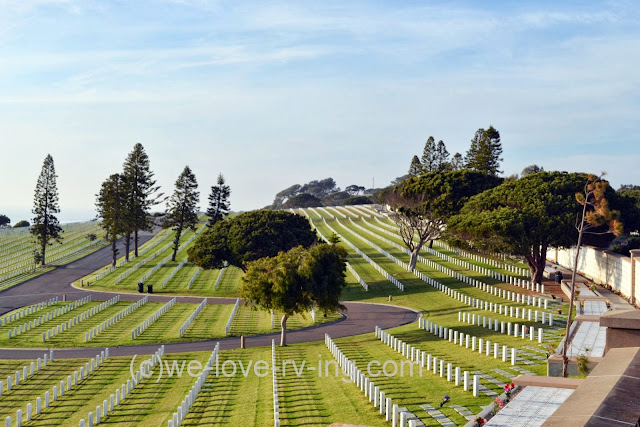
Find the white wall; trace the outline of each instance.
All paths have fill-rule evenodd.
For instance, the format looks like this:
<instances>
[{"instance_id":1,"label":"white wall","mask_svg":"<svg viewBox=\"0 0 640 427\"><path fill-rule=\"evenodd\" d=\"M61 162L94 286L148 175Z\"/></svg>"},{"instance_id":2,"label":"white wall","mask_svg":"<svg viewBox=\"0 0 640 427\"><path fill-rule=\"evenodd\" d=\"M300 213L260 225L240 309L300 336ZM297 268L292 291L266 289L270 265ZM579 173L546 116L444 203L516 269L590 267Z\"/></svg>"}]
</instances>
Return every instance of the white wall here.
<instances>
[{"instance_id":1,"label":"white wall","mask_svg":"<svg viewBox=\"0 0 640 427\"><path fill-rule=\"evenodd\" d=\"M582 246L580 253L580 257L578 261L578 272L598 284L608 284L614 289L619 291L626 297L630 297L632 284L631 269L631 261L629 257L622 256L611 252L586 246ZM576 248L558 250L558 264L573 270L575 259ZM636 282L635 297L640 302L640 262L636 261ZM554 260L555 256L555 250L551 249L547 255L548 259Z\"/></svg>"},{"instance_id":2,"label":"white wall","mask_svg":"<svg viewBox=\"0 0 640 427\"><path fill-rule=\"evenodd\" d=\"M640 258L635 258L635 280L635 295L636 301L640 301Z\"/></svg>"}]
</instances>

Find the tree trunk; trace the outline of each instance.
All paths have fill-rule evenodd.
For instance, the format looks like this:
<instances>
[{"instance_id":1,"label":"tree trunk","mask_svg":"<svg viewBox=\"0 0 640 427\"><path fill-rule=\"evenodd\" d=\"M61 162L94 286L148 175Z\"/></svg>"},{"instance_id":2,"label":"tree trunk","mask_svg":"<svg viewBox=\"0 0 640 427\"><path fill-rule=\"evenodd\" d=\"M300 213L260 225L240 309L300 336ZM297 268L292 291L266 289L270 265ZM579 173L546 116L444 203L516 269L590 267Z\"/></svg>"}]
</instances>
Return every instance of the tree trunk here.
<instances>
[{"instance_id":1,"label":"tree trunk","mask_svg":"<svg viewBox=\"0 0 640 427\"><path fill-rule=\"evenodd\" d=\"M542 283L544 270L546 265L546 260L547 244L543 243L540 247L533 247L532 254L525 257L531 273L532 283Z\"/></svg>"},{"instance_id":2,"label":"tree trunk","mask_svg":"<svg viewBox=\"0 0 640 427\"><path fill-rule=\"evenodd\" d=\"M422 241L419 241L411 252L409 268L411 272L413 272L416 266L418 258L419 252L424 244L426 242Z\"/></svg>"},{"instance_id":3,"label":"tree trunk","mask_svg":"<svg viewBox=\"0 0 640 427\"><path fill-rule=\"evenodd\" d=\"M430 240L429 241L429 248L432 249L433 247L433 242L434 240L432 239Z\"/></svg>"},{"instance_id":4,"label":"tree trunk","mask_svg":"<svg viewBox=\"0 0 640 427\"><path fill-rule=\"evenodd\" d=\"M41 262L41 266L44 266L45 264L45 260L46 244L46 240L45 242L42 246L42 253Z\"/></svg>"},{"instance_id":5,"label":"tree trunk","mask_svg":"<svg viewBox=\"0 0 640 427\"><path fill-rule=\"evenodd\" d=\"M568 365L569 359L567 355L569 344L569 336L572 319L575 296L576 277L578 269L578 263L585 222L586 210L587 203L585 202L583 209L581 222L580 224L579 233L574 263L574 267L571 282L571 290L569 310L566 326L564 343L562 353L563 365L562 376L566 378L568 375Z\"/></svg>"},{"instance_id":6,"label":"tree trunk","mask_svg":"<svg viewBox=\"0 0 640 427\"><path fill-rule=\"evenodd\" d=\"M171 261L175 261L176 259L177 252L179 247L179 243L182 229L182 225L181 225L177 228L176 232L176 235L174 241L174 245L172 257Z\"/></svg>"},{"instance_id":7,"label":"tree trunk","mask_svg":"<svg viewBox=\"0 0 640 427\"><path fill-rule=\"evenodd\" d=\"M138 229L134 230L134 244L135 256L137 259L138 255Z\"/></svg>"},{"instance_id":8,"label":"tree trunk","mask_svg":"<svg viewBox=\"0 0 640 427\"><path fill-rule=\"evenodd\" d=\"M286 346L286 324L288 317L287 315L283 315L282 319L281 320L281 341L280 345L282 346Z\"/></svg>"},{"instance_id":9,"label":"tree trunk","mask_svg":"<svg viewBox=\"0 0 640 427\"><path fill-rule=\"evenodd\" d=\"M418 249L414 249L411 253L410 261L409 266L410 271L412 271L413 272L415 268L417 263L418 253Z\"/></svg>"},{"instance_id":10,"label":"tree trunk","mask_svg":"<svg viewBox=\"0 0 640 427\"><path fill-rule=\"evenodd\" d=\"M130 246L131 238L131 233L127 233L125 237L125 257L126 261L129 261Z\"/></svg>"},{"instance_id":11,"label":"tree trunk","mask_svg":"<svg viewBox=\"0 0 640 427\"><path fill-rule=\"evenodd\" d=\"M116 241L114 238L112 241L112 266L114 267L116 266L117 256L117 252Z\"/></svg>"}]
</instances>

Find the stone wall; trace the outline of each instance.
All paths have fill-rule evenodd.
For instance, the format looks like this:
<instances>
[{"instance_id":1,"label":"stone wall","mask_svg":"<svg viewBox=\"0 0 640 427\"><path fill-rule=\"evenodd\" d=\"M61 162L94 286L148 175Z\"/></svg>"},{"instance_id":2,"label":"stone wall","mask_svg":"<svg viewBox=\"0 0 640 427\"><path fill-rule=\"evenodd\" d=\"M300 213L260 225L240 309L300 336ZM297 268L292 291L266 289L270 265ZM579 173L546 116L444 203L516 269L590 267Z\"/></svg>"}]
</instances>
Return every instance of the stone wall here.
<instances>
[{"instance_id":1,"label":"stone wall","mask_svg":"<svg viewBox=\"0 0 640 427\"><path fill-rule=\"evenodd\" d=\"M578 272L589 279L596 283L609 285L615 290L619 291L625 297L632 297L632 277L631 258L627 257L608 251L586 246L582 246L580 253L580 257L578 261ZM569 249L559 249L557 252L557 263L566 268L573 269L575 258L576 248ZM636 259L635 277L635 299L640 302L640 259ZM555 261L556 257L555 249L548 252L548 259Z\"/></svg>"}]
</instances>

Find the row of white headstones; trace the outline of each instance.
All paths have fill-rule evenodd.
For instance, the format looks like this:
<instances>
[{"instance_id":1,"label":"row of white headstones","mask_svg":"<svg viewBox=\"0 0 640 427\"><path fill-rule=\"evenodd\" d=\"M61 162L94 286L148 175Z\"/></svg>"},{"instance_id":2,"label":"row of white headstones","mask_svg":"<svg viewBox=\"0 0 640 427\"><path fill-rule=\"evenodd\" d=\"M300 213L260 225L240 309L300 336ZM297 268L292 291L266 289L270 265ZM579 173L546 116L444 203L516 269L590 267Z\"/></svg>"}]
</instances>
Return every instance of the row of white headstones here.
<instances>
[{"instance_id":1,"label":"row of white headstones","mask_svg":"<svg viewBox=\"0 0 640 427\"><path fill-rule=\"evenodd\" d=\"M240 299L238 298L233 308L228 321L225 327L225 336L228 336L231 329L234 318L240 305Z\"/></svg>"},{"instance_id":2,"label":"row of white headstones","mask_svg":"<svg viewBox=\"0 0 640 427\"><path fill-rule=\"evenodd\" d=\"M164 314L172 307L176 304L178 298L174 297L168 302L161 307L161 308L146 319L138 326L131 331L131 339L134 340L139 336L154 323Z\"/></svg>"},{"instance_id":3,"label":"row of white headstones","mask_svg":"<svg viewBox=\"0 0 640 427\"><path fill-rule=\"evenodd\" d=\"M386 271L386 270L376 263L363 252L355 245L338 233L328 224L323 217L324 224L328 227L330 231L337 235L341 240L348 245L370 264L375 269L395 286L402 291L404 291L404 284L402 283Z\"/></svg>"},{"instance_id":4,"label":"row of white headstones","mask_svg":"<svg viewBox=\"0 0 640 427\"><path fill-rule=\"evenodd\" d=\"M195 383L177 408L177 411L172 414L172 418L168 422L168 427L180 427L185 418L194 404L212 369L213 365L218 357L219 349L219 343L217 343L200 376L196 379Z\"/></svg>"},{"instance_id":5,"label":"row of white headstones","mask_svg":"<svg viewBox=\"0 0 640 427\"><path fill-rule=\"evenodd\" d=\"M203 310L207 303L207 298L205 298L198 306L185 322L180 328L179 331L179 336L182 337L188 328L195 319L198 314Z\"/></svg>"},{"instance_id":6,"label":"row of white headstones","mask_svg":"<svg viewBox=\"0 0 640 427\"><path fill-rule=\"evenodd\" d=\"M73 302L62 307L57 308L47 312L38 317L23 324L15 327L13 329L9 329L8 334L10 339L30 330L71 311L91 301L92 299L90 295L79 300Z\"/></svg>"},{"instance_id":7,"label":"row of white headstones","mask_svg":"<svg viewBox=\"0 0 640 427\"><path fill-rule=\"evenodd\" d=\"M369 287L367 283L366 283L349 263L345 261L346 268L364 289L366 291L368 291ZM327 243L330 243L327 237L322 234L320 230L316 228L312 221L310 221L311 228L317 232L321 239Z\"/></svg>"},{"instance_id":8,"label":"row of white headstones","mask_svg":"<svg viewBox=\"0 0 640 427\"><path fill-rule=\"evenodd\" d=\"M521 278L494 271L490 269L473 264L461 259L452 257L427 246L423 248L432 255L471 271L474 271L501 281L533 291L544 294L544 285L538 284L534 284ZM418 256L419 261L448 275L469 284L469 277L432 261L428 260L421 256ZM357 224L350 218L351 222L355 227L364 231L377 238L382 240L404 252L405 254L411 255L407 248L385 238ZM377 226L368 221L364 220L371 227L393 237L398 237L397 233ZM480 284L487 283L473 278L476 287ZM439 246L443 246L442 242Z\"/></svg>"},{"instance_id":9,"label":"row of white headstones","mask_svg":"<svg viewBox=\"0 0 640 427\"><path fill-rule=\"evenodd\" d=\"M375 333L376 337L390 347L415 364L425 368L430 371L435 375L439 374L441 378L446 376L448 382L454 381L456 386L463 386L464 391L472 391L475 397L479 397L480 379L478 375L473 375L473 383L471 384L469 371L461 371L460 367L454 367L452 363L447 363L443 360L429 354L397 338L376 326Z\"/></svg>"},{"instance_id":10,"label":"row of white headstones","mask_svg":"<svg viewBox=\"0 0 640 427\"><path fill-rule=\"evenodd\" d=\"M149 302L149 296L147 295L133 304L127 307L115 315L96 326L87 332L85 332L85 342L88 342L107 329L142 306Z\"/></svg>"},{"instance_id":11,"label":"row of white headstones","mask_svg":"<svg viewBox=\"0 0 640 427\"><path fill-rule=\"evenodd\" d=\"M272 377L273 397L274 419L274 427L280 427L280 409L278 397L277 384L277 378L276 369L272 369ZM272 340L272 366L275 367L276 365L276 351L275 340Z\"/></svg>"},{"instance_id":12,"label":"row of white headstones","mask_svg":"<svg viewBox=\"0 0 640 427\"><path fill-rule=\"evenodd\" d=\"M540 327L521 325L517 323L507 322L501 321L483 316L478 315L465 312L458 312L458 321L483 327L492 330L496 332L500 331L501 334L512 335L513 330L513 337L520 337L524 339L528 336L532 342L535 338L535 331L538 330L538 343L543 343L544 335L544 330ZM537 323L538 319L535 320Z\"/></svg>"},{"instance_id":13,"label":"row of white headstones","mask_svg":"<svg viewBox=\"0 0 640 427\"><path fill-rule=\"evenodd\" d=\"M188 257L185 257L172 271L162 283L160 288L165 288L168 283L182 268L188 261Z\"/></svg>"},{"instance_id":14,"label":"row of white headstones","mask_svg":"<svg viewBox=\"0 0 640 427\"><path fill-rule=\"evenodd\" d=\"M120 283L121 281L125 279L135 271L157 257L163 252L168 249L173 245L173 242L169 242L163 247L148 258L138 263L117 277L114 282L116 284ZM172 255L167 255L161 262L157 264L148 272L144 275L140 281L144 282L148 279L162 267L171 260ZM199 229L198 229L195 234L178 248L178 252L182 251L185 248L207 227L204 225ZM167 238L171 233L167 233L161 238L160 238L153 243L145 247L144 250L139 251L139 256L148 251ZM122 260L117 266L122 266L126 264L126 260ZM162 288L163 288L167 285L163 281ZM175 269L177 270L183 265L180 265ZM97 275L95 280L98 280Z\"/></svg>"},{"instance_id":15,"label":"row of white headstones","mask_svg":"<svg viewBox=\"0 0 640 427\"><path fill-rule=\"evenodd\" d=\"M418 277L427 283L446 293L448 295L459 300L468 305L471 305L481 309L489 310L513 317L519 317L521 311L523 319L527 314L527 309L516 307L516 308L504 306L503 304L493 303L469 297L451 289L421 272L414 270L413 273ZM508 291L477 281L466 276L463 276L464 282L473 285L486 292L520 303L529 303L533 305L537 303L539 307L544 304L544 308L548 309L548 299L539 298L528 296L524 296L514 292ZM355 249L360 252L357 248L341 236L331 227L325 222L326 226L335 233L344 241ZM544 318L548 317L550 326L553 326L553 314L542 312ZM528 316L530 320L533 313L536 319L539 314L538 310L533 311L528 308ZM396 264L405 266L406 264L389 255Z\"/></svg>"},{"instance_id":16,"label":"row of white headstones","mask_svg":"<svg viewBox=\"0 0 640 427\"><path fill-rule=\"evenodd\" d=\"M81 419L79 423L79 427L92 427L101 423L108 415L111 412L124 401L131 392L135 389L142 379L147 378L151 375L152 368L162 361L164 354L164 344L148 359L142 362L139 368L132 377L115 390L115 393L111 394L108 399L103 400L103 404L96 406L95 412L89 412L86 419Z\"/></svg>"},{"instance_id":17,"label":"row of white headstones","mask_svg":"<svg viewBox=\"0 0 640 427\"><path fill-rule=\"evenodd\" d=\"M30 362L29 366L25 366L20 370L16 370L15 375L8 376L6 381L7 387L7 392L11 390L13 385L18 385L27 381L29 377L33 375L37 372L41 370L43 366L47 366L53 359L53 350L50 350L49 354L45 353L43 358L39 358L35 361ZM0 396L2 395L4 387L3 381L0 381Z\"/></svg>"},{"instance_id":18,"label":"row of white headstones","mask_svg":"<svg viewBox=\"0 0 640 427\"><path fill-rule=\"evenodd\" d=\"M59 385L53 386L51 391L46 391L44 395L44 401L41 396L36 398L35 405L31 402L27 403L25 411L19 408L16 412L16 426L21 427L25 417L27 421L31 421L34 415L40 415L45 409L50 407L51 403L57 401L59 397L64 396L65 391L70 391L86 378L99 369L102 365L109 357L109 350L107 347L104 351L89 360L85 365L78 370L74 371L73 376L67 375L67 381L61 380ZM35 363L40 371L41 367L41 360L39 357L36 362L32 362L30 363L31 375L35 372ZM44 366L54 361L53 350L50 350L48 361L46 353L44 356ZM6 416L6 427L12 427L12 416ZM23 369L23 382L27 380L26 373L26 366ZM18 381L18 372L16 372L16 381Z\"/></svg>"},{"instance_id":19,"label":"row of white headstones","mask_svg":"<svg viewBox=\"0 0 640 427\"><path fill-rule=\"evenodd\" d=\"M417 256L420 262L440 271L464 283L469 284L484 291L504 299L509 299L513 296L518 303L542 306L543 302L546 310L548 303L548 298L526 296L520 294L503 290L480 280L475 279L453 270L440 264L427 259L421 256ZM368 240L347 227L344 227L359 238L399 265L410 271L409 265L399 260ZM405 254L410 255L410 251L405 247L383 237L357 224L350 217L349 220L357 229L362 230L404 252ZM427 247L424 247L428 252L444 260L464 267L465 262L456 258L453 258ZM524 287L524 282L517 278L510 276L502 275L501 280L508 283ZM539 284L535 288L544 293L544 285L540 286ZM484 275L489 275L489 269L481 269ZM526 285L527 289L529 289L529 284ZM394 234L389 231L389 234Z\"/></svg>"},{"instance_id":20,"label":"row of white headstones","mask_svg":"<svg viewBox=\"0 0 640 427\"><path fill-rule=\"evenodd\" d=\"M473 352L477 350L481 354L486 353L487 356L491 356L492 342L489 340L479 339L475 336L471 336L455 330L451 328L447 328L424 319L419 319L419 328L427 331L443 339L461 346L464 344L467 349L471 348ZM497 359L502 353L502 361L507 362L508 354L511 353L511 365L516 365L517 359L517 349L502 345L502 350L500 353L500 344L493 342L493 356Z\"/></svg>"},{"instance_id":21,"label":"row of white headstones","mask_svg":"<svg viewBox=\"0 0 640 427\"><path fill-rule=\"evenodd\" d=\"M23 308L19 310L1 317L0 318L0 326L4 326L12 322L35 313L44 309L58 302L58 297L55 297L43 302Z\"/></svg>"},{"instance_id":22,"label":"row of white headstones","mask_svg":"<svg viewBox=\"0 0 640 427\"><path fill-rule=\"evenodd\" d=\"M42 333L42 341L44 342L76 326L83 321L107 309L120 301L120 295L118 295L78 315L73 318L62 323Z\"/></svg>"},{"instance_id":23,"label":"row of white headstones","mask_svg":"<svg viewBox=\"0 0 640 427\"><path fill-rule=\"evenodd\" d=\"M417 420L407 420L408 413L403 411L399 411L399 405L393 403L392 399L386 396L385 391L381 390L379 386L375 385L375 382L370 380L366 374L356 366L355 362L351 361L338 347L328 334L325 334L325 344L336 360L343 373L358 387L375 407L379 408L380 414L385 416L387 421L392 422L394 426L402 426L417 427Z\"/></svg>"}]
</instances>

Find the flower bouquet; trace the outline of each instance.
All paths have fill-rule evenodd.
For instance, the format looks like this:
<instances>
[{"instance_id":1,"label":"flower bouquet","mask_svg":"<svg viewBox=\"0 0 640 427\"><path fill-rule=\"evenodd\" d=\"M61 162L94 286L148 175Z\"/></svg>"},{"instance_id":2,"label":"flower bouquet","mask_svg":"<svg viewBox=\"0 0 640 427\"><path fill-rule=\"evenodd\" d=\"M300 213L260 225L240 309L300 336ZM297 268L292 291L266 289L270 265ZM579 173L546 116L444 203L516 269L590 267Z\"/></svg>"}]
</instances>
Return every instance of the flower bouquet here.
<instances>
[{"instance_id":1,"label":"flower bouquet","mask_svg":"<svg viewBox=\"0 0 640 427\"><path fill-rule=\"evenodd\" d=\"M446 404L450 399L451 398L447 395L444 395L441 402L440 403L440 408L442 408L444 404Z\"/></svg>"}]
</instances>

